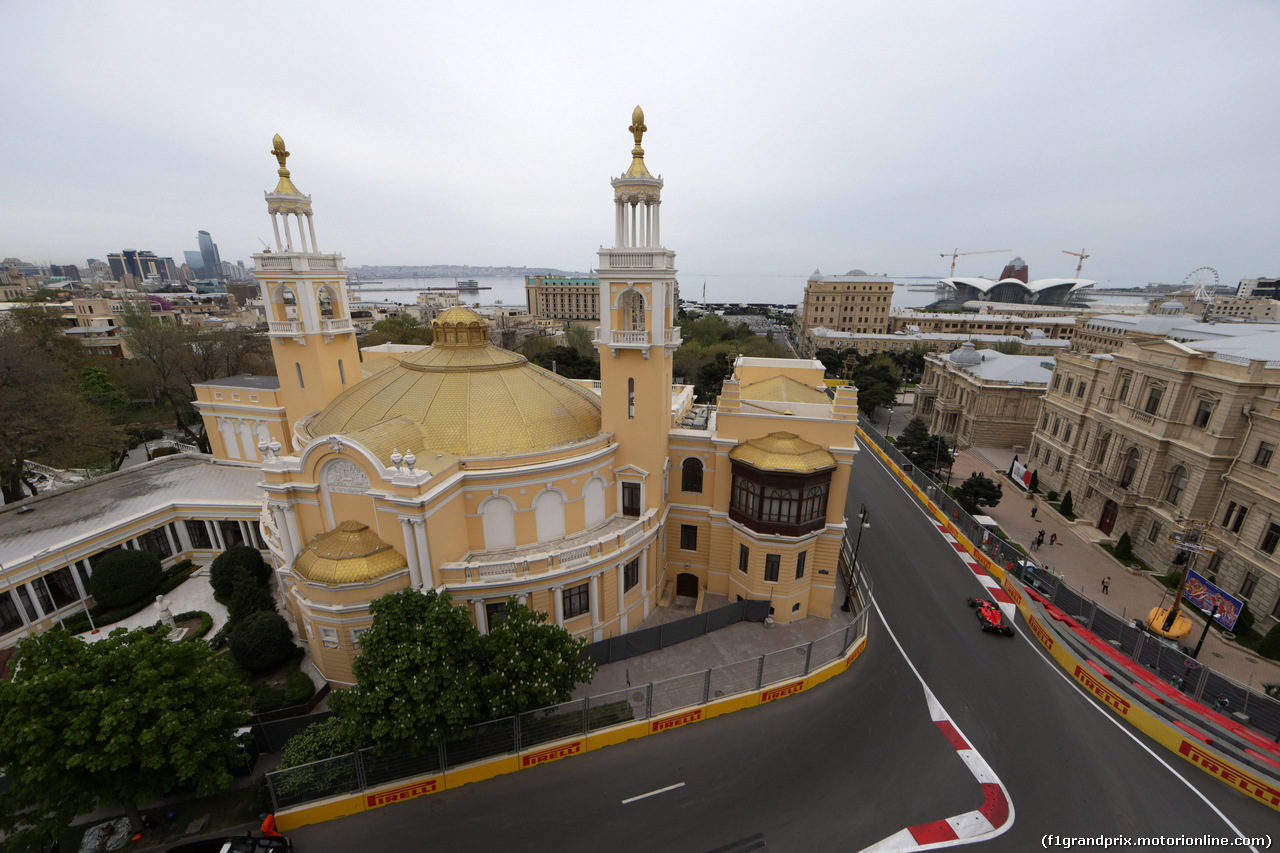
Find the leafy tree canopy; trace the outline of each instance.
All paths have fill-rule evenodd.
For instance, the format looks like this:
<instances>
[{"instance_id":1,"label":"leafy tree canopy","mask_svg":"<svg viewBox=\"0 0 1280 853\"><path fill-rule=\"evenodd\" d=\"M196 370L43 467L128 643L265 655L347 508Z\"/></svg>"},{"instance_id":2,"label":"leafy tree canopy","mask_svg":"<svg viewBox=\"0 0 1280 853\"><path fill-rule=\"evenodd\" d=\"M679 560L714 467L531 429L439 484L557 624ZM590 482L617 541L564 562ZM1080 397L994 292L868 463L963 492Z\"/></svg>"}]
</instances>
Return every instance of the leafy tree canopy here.
<instances>
[{"instance_id":1,"label":"leafy tree canopy","mask_svg":"<svg viewBox=\"0 0 1280 853\"><path fill-rule=\"evenodd\" d=\"M433 341L433 332L431 327L423 323L411 314L402 314L375 322L362 345L373 346L389 343L407 345L430 345Z\"/></svg>"},{"instance_id":2,"label":"leafy tree canopy","mask_svg":"<svg viewBox=\"0 0 1280 853\"><path fill-rule=\"evenodd\" d=\"M65 829L75 816L91 810L99 797L103 804L124 805L136 830L140 825L138 805L188 783L204 795L228 786L232 778L229 768L237 756L236 730L247 722L247 688L226 663L216 659L204 643L169 643L166 629L115 630L108 638L89 644L64 631L52 631L19 641L15 675L0 691L0 727L9 734L0 739L0 766L5 768L11 788L0 795L0 827L17 846Z\"/></svg>"},{"instance_id":3,"label":"leafy tree canopy","mask_svg":"<svg viewBox=\"0 0 1280 853\"><path fill-rule=\"evenodd\" d=\"M90 581L90 591L99 604L109 607L123 606L152 595L163 579L163 568L160 558L148 552L118 548L103 555L96 563Z\"/></svg>"},{"instance_id":4,"label":"leafy tree canopy","mask_svg":"<svg viewBox=\"0 0 1280 853\"><path fill-rule=\"evenodd\" d=\"M329 704L342 719L377 745L421 752L437 742L440 736L460 736L483 717L483 705L479 688L481 672L474 653L480 637L465 610L454 606L447 592L406 590L381 597L372 603L373 624L361 637L361 652L353 664L357 686L331 694Z\"/></svg>"},{"instance_id":5,"label":"leafy tree canopy","mask_svg":"<svg viewBox=\"0 0 1280 853\"><path fill-rule=\"evenodd\" d=\"M993 507L998 505L1003 496L1000 484L980 473L974 473L956 489L955 496L957 501L966 512L973 514L983 507Z\"/></svg>"},{"instance_id":6,"label":"leafy tree canopy","mask_svg":"<svg viewBox=\"0 0 1280 853\"><path fill-rule=\"evenodd\" d=\"M114 414L123 409L129 402L129 395L120 386L115 383L105 369L100 367L86 366L80 370L79 394L82 400L90 406L107 414Z\"/></svg>"},{"instance_id":7,"label":"leafy tree canopy","mask_svg":"<svg viewBox=\"0 0 1280 853\"><path fill-rule=\"evenodd\" d=\"M587 641L573 638L563 627L547 623L547 613L529 608L512 598L507 601L504 615L481 640L479 651L483 670L480 685L488 718L496 719L567 701L578 683L589 683L596 670L595 663L582 657Z\"/></svg>"},{"instance_id":8,"label":"leafy tree canopy","mask_svg":"<svg viewBox=\"0 0 1280 853\"><path fill-rule=\"evenodd\" d=\"M930 439L927 422L920 416L916 416L910 419L897 438L896 445L899 450L909 458L912 453Z\"/></svg>"},{"instance_id":9,"label":"leafy tree canopy","mask_svg":"<svg viewBox=\"0 0 1280 853\"><path fill-rule=\"evenodd\" d=\"M995 344L992 349L997 352L1010 355L1020 355L1023 351L1023 344L1019 341L1014 340L1012 341L1002 341Z\"/></svg>"}]
</instances>

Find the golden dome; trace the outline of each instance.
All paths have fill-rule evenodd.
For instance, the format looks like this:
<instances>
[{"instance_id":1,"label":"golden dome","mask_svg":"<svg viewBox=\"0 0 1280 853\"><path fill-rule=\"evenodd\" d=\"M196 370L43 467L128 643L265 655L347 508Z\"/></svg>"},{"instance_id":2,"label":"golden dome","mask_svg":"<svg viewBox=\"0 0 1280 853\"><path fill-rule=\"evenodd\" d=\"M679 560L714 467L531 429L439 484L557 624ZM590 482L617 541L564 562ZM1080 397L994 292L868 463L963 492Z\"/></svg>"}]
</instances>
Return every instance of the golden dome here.
<instances>
[{"instance_id":1,"label":"golden dome","mask_svg":"<svg viewBox=\"0 0 1280 853\"><path fill-rule=\"evenodd\" d=\"M600 404L597 396L578 384L529 363L525 357L490 344L487 321L470 309L459 305L442 313L433 323L435 345L391 363L338 396L298 430L308 437L336 434L351 436L384 459L391 444L403 452L435 452L467 457L513 455L537 452L590 439L600 433Z\"/></svg>"},{"instance_id":2,"label":"golden dome","mask_svg":"<svg viewBox=\"0 0 1280 853\"><path fill-rule=\"evenodd\" d=\"M394 550L363 523L355 521L344 521L334 530L317 535L299 554L294 563L294 571L308 581L333 585L372 581L402 569L407 565L406 558Z\"/></svg>"},{"instance_id":3,"label":"golden dome","mask_svg":"<svg viewBox=\"0 0 1280 853\"><path fill-rule=\"evenodd\" d=\"M834 456L828 451L820 446L802 439L795 434L787 432L775 432L761 438L751 439L736 446L729 455L732 460L744 463L761 470L805 474L836 467L837 463Z\"/></svg>"}]
</instances>

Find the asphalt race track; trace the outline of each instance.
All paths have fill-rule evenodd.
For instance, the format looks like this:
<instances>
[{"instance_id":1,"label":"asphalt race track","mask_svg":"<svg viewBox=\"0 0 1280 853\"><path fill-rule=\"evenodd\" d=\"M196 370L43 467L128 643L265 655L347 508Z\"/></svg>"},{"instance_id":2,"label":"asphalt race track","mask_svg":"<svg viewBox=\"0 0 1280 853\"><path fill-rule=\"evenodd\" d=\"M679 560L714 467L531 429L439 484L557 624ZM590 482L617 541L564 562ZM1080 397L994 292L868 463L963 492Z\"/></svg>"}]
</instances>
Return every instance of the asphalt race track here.
<instances>
[{"instance_id":1,"label":"asphalt race track","mask_svg":"<svg viewBox=\"0 0 1280 853\"><path fill-rule=\"evenodd\" d=\"M871 528L864 531L859 556L887 624L873 619L868 649L847 673L795 697L479 783L292 832L298 851L689 851L695 853L762 851L858 851L904 829L973 811L984 801L979 784L930 718L922 688L887 631L891 631L937 698L1004 784L1014 807L1013 825L980 847L994 851L1040 850L1042 836L1236 835L1280 837L1280 816L1191 767L1181 759L1121 725L1045 658L1019 618L1014 639L982 632L965 598L982 594L982 587L925 515L869 450L858 455L847 505L852 518L862 502L871 510Z\"/></svg>"}]
</instances>

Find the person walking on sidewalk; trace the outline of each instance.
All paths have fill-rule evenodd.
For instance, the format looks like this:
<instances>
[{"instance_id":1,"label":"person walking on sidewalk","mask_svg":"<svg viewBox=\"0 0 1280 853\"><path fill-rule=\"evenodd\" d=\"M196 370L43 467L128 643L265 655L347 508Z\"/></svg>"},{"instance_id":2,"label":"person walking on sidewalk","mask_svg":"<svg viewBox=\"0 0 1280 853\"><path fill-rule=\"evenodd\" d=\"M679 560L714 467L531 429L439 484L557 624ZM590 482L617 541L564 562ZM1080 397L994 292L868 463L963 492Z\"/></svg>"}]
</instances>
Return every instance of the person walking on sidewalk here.
<instances>
[{"instance_id":1,"label":"person walking on sidewalk","mask_svg":"<svg viewBox=\"0 0 1280 853\"><path fill-rule=\"evenodd\" d=\"M1056 545L1057 537L1056 533L1050 535L1050 545Z\"/></svg>"},{"instance_id":2,"label":"person walking on sidewalk","mask_svg":"<svg viewBox=\"0 0 1280 853\"><path fill-rule=\"evenodd\" d=\"M1038 537L1033 537L1030 542L1030 551L1035 552L1038 547Z\"/></svg>"},{"instance_id":3,"label":"person walking on sidewalk","mask_svg":"<svg viewBox=\"0 0 1280 853\"><path fill-rule=\"evenodd\" d=\"M1038 505L1033 505L1031 512L1031 518L1035 520L1038 510Z\"/></svg>"},{"instance_id":4,"label":"person walking on sidewalk","mask_svg":"<svg viewBox=\"0 0 1280 853\"><path fill-rule=\"evenodd\" d=\"M1102 579L1101 584L1101 589L1104 594L1109 594L1109 587L1111 580L1110 576L1107 576Z\"/></svg>"}]
</instances>

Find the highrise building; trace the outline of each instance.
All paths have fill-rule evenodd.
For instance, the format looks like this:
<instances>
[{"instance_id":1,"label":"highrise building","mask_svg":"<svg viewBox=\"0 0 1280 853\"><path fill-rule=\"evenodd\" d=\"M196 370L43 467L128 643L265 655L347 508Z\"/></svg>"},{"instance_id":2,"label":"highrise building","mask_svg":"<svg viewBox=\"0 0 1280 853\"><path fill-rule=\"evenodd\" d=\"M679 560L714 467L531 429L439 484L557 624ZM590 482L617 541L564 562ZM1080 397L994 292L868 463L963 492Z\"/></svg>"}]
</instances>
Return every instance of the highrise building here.
<instances>
[{"instance_id":1,"label":"highrise building","mask_svg":"<svg viewBox=\"0 0 1280 853\"><path fill-rule=\"evenodd\" d=\"M172 259L157 257L153 252L130 249L126 249L119 253L107 255L113 279L120 281L126 274L141 282L154 275L163 280L169 280L173 264Z\"/></svg>"},{"instance_id":2,"label":"highrise building","mask_svg":"<svg viewBox=\"0 0 1280 853\"><path fill-rule=\"evenodd\" d=\"M220 278L222 273L221 259L216 245L207 231L198 231L198 238L199 250L202 260L202 266L205 271L205 275L210 278Z\"/></svg>"}]
</instances>

